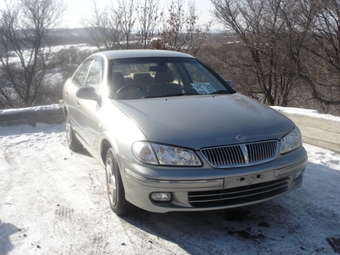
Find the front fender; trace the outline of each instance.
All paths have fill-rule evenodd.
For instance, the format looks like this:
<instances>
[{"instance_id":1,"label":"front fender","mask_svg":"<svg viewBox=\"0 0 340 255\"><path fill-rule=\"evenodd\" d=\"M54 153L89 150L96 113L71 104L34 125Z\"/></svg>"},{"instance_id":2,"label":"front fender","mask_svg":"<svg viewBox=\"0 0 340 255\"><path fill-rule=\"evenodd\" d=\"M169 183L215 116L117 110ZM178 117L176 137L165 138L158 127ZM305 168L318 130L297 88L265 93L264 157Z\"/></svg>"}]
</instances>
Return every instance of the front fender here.
<instances>
[{"instance_id":1,"label":"front fender","mask_svg":"<svg viewBox=\"0 0 340 255\"><path fill-rule=\"evenodd\" d=\"M100 143L100 151L103 159L105 158L106 152L109 145L114 151L114 153L118 154L128 160L134 160L131 149L132 144L137 141L147 141L148 139L140 129L129 117L113 104L107 101L108 105L102 107L98 114L99 120L101 142Z\"/></svg>"}]
</instances>

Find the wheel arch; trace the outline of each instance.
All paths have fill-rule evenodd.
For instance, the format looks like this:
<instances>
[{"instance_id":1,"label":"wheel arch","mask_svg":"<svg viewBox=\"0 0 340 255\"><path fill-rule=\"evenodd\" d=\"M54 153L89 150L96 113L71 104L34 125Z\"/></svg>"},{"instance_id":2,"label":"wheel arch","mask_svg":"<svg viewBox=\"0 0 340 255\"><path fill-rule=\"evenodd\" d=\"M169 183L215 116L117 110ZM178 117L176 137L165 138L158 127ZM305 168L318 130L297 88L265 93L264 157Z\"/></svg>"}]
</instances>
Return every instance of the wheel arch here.
<instances>
[{"instance_id":1,"label":"wheel arch","mask_svg":"<svg viewBox=\"0 0 340 255\"><path fill-rule=\"evenodd\" d=\"M100 153L101 159L103 164L105 165L106 156L107 152L110 149L108 148L112 148L112 146L110 142L106 139L104 139L103 141L102 139Z\"/></svg>"},{"instance_id":2,"label":"wheel arch","mask_svg":"<svg viewBox=\"0 0 340 255\"><path fill-rule=\"evenodd\" d=\"M63 108L63 112L65 117L69 114L68 109L65 105Z\"/></svg>"}]
</instances>

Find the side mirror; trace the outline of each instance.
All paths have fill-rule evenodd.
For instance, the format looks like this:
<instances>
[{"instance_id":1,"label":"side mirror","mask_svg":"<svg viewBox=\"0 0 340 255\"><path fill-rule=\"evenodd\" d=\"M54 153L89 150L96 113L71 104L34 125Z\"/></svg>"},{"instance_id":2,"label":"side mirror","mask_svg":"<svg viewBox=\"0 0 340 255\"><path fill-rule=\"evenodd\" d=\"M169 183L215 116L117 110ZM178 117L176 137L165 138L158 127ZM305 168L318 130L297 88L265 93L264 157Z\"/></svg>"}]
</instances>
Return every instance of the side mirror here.
<instances>
[{"instance_id":1,"label":"side mirror","mask_svg":"<svg viewBox=\"0 0 340 255\"><path fill-rule=\"evenodd\" d=\"M76 96L79 98L89 100L93 100L99 102L101 101L100 98L93 87L80 87L76 93Z\"/></svg>"},{"instance_id":2,"label":"side mirror","mask_svg":"<svg viewBox=\"0 0 340 255\"><path fill-rule=\"evenodd\" d=\"M230 87L234 89L234 87L235 85L233 80L225 80L225 81Z\"/></svg>"}]
</instances>

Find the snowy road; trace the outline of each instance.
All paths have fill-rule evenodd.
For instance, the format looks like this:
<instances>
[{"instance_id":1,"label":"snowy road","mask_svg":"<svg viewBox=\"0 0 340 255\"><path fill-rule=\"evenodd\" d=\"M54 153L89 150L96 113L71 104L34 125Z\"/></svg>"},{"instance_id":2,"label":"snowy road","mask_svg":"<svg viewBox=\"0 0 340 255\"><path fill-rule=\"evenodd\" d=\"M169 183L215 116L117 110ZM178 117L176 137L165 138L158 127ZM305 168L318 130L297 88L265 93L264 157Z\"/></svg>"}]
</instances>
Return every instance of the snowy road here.
<instances>
[{"instance_id":1,"label":"snowy road","mask_svg":"<svg viewBox=\"0 0 340 255\"><path fill-rule=\"evenodd\" d=\"M204 212L156 214L137 209L130 217L119 218L110 211L105 190L104 171L93 158L84 151L80 154L73 153L67 148L63 125L37 124L36 128L26 125L0 128L0 254L161 254L340 254L340 155L333 152L306 145L310 161L307 167L302 187L283 197L265 203L232 210Z\"/></svg>"}]
</instances>

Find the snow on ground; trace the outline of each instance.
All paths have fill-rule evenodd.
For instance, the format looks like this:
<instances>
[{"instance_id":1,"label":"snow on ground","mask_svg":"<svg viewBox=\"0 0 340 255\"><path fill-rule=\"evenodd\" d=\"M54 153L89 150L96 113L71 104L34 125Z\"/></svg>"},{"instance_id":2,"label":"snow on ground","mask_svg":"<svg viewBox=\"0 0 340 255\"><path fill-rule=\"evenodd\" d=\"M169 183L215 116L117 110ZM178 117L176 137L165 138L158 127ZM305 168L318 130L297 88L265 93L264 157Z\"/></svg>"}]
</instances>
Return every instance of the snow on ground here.
<instances>
[{"instance_id":1,"label":"snow on ground","mask_svg":"<svg viewBox=\"0 0 340 255\"><path fill-rule=\"evenodd\" d=\"M132 215L122 218L116 216L109 208L105 190L104 170L85 150L80 153L73 153L67 148L64 124L52 125L38 123L35 127L27 125L0 127L0 254L162 254L339 254L340 250L336 243L340 241L340 154L305 144L309 158L302 187L284 196L271 201L238 209L204 212L173 213L161 214L149 213L136 208Z\"/></svg>"},{"instance_id":2,"label":"snow on ground","mask_svg":"<svg viewBox=\"0 0 340 255\"><path fill-rule=\"evenodd\" d=\"M317 111L318 110L308 109L297 108L291 107L287 107L273 106L272 108L280 112L285 112L285 113L301 115L307 116L315 118L319 118L340 122L340 117L335 116L328 114L322 114Z\"/></svg>"}]
</instances>

